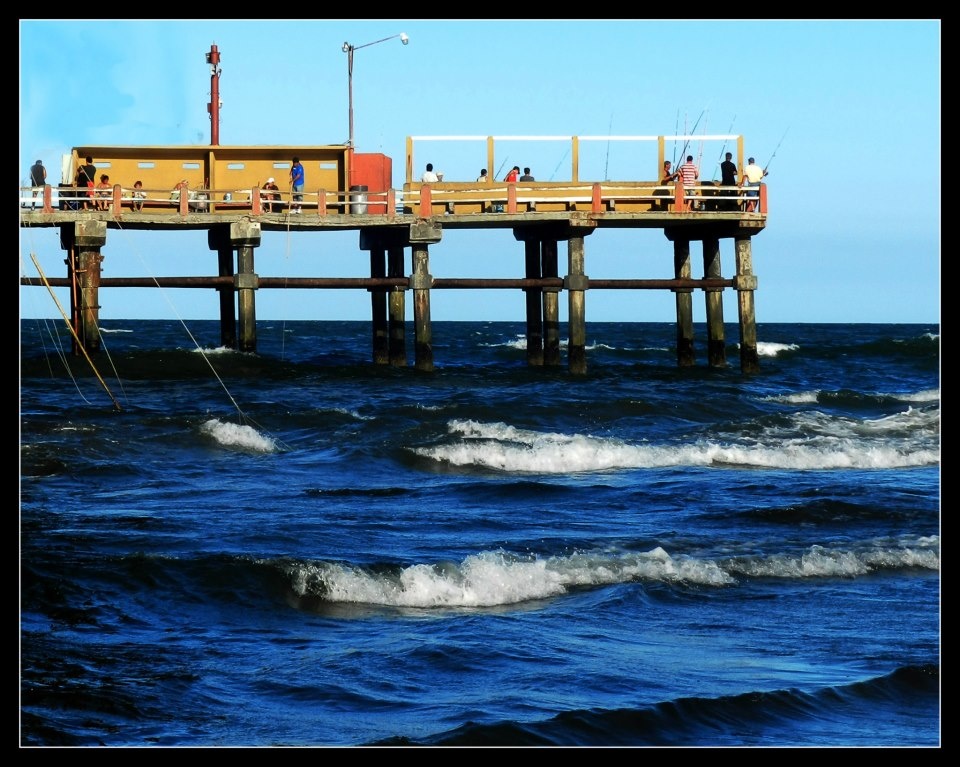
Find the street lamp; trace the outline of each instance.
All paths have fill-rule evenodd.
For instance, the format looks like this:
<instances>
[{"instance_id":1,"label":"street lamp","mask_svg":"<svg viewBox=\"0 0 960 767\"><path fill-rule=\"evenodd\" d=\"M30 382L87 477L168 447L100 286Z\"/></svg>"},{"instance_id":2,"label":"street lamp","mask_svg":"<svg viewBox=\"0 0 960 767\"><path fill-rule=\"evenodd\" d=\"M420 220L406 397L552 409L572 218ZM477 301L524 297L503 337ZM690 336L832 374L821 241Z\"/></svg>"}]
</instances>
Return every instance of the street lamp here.
<instances>
[{"instance_id":1,"label":"street lamp","mask_svg":"<svg viewBox=\"0 0 960 767\"><path fill-rule=\"evenodd\" d=\"M409 37L404 33L400 33L385 38L361 45L355 46L347 42L343 42L342 49L348 56L348 89L349 111L349 145L352 151L354 146L353 92L352 83L353 61L354 51L393 39L399 38L403 45L407 45L409 41Z\"/></svg>"}]
</instances>

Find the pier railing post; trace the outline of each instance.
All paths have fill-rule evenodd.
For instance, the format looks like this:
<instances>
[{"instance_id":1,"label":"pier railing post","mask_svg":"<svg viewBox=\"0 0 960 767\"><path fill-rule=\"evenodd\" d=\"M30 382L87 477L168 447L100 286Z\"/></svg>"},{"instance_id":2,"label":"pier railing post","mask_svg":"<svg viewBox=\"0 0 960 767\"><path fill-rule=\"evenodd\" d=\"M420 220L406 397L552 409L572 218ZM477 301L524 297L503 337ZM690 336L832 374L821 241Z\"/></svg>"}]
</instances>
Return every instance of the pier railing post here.
<instances>
[{"instance_id":1,"label":"pier railing post","mask_svg":"<svg viewBox=\"0 0 960 767\"><path fill-rule=\"evenodd\" d=\"M432 195L430 185L423 185L420 189L420 204L419 206L421 218L428 218L432 216Z\"/></svg>"}]
</instances>

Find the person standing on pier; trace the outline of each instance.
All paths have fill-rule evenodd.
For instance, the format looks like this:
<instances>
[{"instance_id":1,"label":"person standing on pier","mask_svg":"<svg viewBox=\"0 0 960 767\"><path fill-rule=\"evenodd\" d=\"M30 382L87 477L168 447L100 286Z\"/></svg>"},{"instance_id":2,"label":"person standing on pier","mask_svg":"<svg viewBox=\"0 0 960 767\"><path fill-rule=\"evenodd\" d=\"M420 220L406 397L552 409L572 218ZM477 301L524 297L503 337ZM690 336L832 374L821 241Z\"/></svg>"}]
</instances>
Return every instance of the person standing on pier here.
<instances>
[{"instance_id":1,"label":"person standing on pier","mask_svg":"<svg viewBox=\"0 0 960 767\"><path fill-rule=\"evenodd\" d=\"M679 173L683 180L684 190L684 195L686 199L687 209L692 211L694 208L694 200L697 190L697 184L699 177L699 172L693 161L693 155L687 155L686 162L680 166Z\"/></svg>"},{"instance_id":2,"label":"person standing on pier","mask_svg":"<svg viewBox=\"0 0 960 767\"><path fill-rule=\"evenodd\" d=\"M519 166L515 166L505 175L504 181L508 183L513 183L518 181L520 171Z\"/></svg>"},{"instance_id":3,"label":"person standing on pier","mask_svg":"<svg viewBox=\"0 0 960 767\"><path fill-rule=\"evenodd\" d=\"M437 183L440 179L436 172L434 172L434 167L432 163L427 163L425 171L422 175L421 180L422 183Z\"/></svg>"},{"instance_id":4,"label":"person standing on pier","mask_svg":"<svg viewBox=\"0 0 960 767\"><path fill-rule=\"evenodd\" d=\"M486 168L481 169L479 177L477 178L477 182L484 183L488 183L489 179L488 172Z\"/></svg>"},{"instance_id":5,"label":"person standing on pier","mask_svg":"<svg viewBox=\"0 0 960 767\"><path fill-rule=\"evenodd\" d=\"M727 152L725 156L725 161L721 163L720 167L721 173L721 187L735 187L737 184L737 169L736 164L732 162L732 152ZM724 201L721 209L728 210L736 210L736 205L730 201ZM733 191L721 190L721 197L727 196L728 194L732 197L734 195Z\"/></svg>"},{"instance_id":6,"label":"person standing on pier","mask_svg":"<svg viewBox=\"0 0 960 767\"><path fill-rule=\"evenodd\" d=\"M766 170L760 168L755 162L754 158L750 157L742 175L740 183L740 187L758 187L763 178L768 174ZM747 191L748 198L746 212L754 212L758 201L756 199L759 195L759 191Z\"/></svg>"},{"instance_id":7,"label":"person standing on pier","mask_svg":"<svg viewBox=\"0 0 960 767\"><path fill-rule=\"evenodd\" d=\"M90 208L90 201L94 196L94 188L97 168L93 163L91 156L87 156L85 164L79 167L76 178L75 185L80 189L86 189L86 196L83 202L83 209L86 210ZM83 192L78 192L78 197L83 197Z\"/></svg>"},{"instance_id":8,"label":"person standing on pier","mask_svg":"<svg viewBox=\"0 0 960 767\"><path fill-rule=\"evenodd\" d=\"M519 176L519 181L524 182L530 182L535 181L535 177L531 175L531 171L529 167L525 167L523 170L523 175Z\"/></svg>"},{"instance_id":9,"label":"person standing on pier","mask_svg":"<svg viewBox=\"0 0 960 767\"><path fill-rule=\"evenodd\" d=\"M293 203L291 207L291 213L296 214L302 214L302 209L300 203L303 198L302 194L305 181L305 171L300 162L299 157L295 156L292 159L292 166L290 170L290 179L292 190L292 197Z\"/></svg>"},{"instance_id":10,"label":"person standing on pier","mask_svg":"<svg viewBox=\"0 0 960 767\"><path fill-rule=\"evenodd\" d=\"M671 192L670 185L674 183L679 176L681 172L672 170L672 162L666 159L663 163L663 169L659 183L659 188L654 191L654 196L671 197ZM652 209L666 211L670 207L667 200L654 204Z\"/></svg>"},{"instance_id":11,"label":"person standing on pier","mask_svg":"<svg viewBox=\"0 0 960 767\"><path fill-rule=\"evenodd\" d=\"M42 192L37 188L45 186L47 172L40 159L38 159L33 166L31 166L30 172L31 186L34 187L32 194L32 198L36 198ZM35 207L35 203L31 203L31 208Z\"/></svg>"}]
</instances>

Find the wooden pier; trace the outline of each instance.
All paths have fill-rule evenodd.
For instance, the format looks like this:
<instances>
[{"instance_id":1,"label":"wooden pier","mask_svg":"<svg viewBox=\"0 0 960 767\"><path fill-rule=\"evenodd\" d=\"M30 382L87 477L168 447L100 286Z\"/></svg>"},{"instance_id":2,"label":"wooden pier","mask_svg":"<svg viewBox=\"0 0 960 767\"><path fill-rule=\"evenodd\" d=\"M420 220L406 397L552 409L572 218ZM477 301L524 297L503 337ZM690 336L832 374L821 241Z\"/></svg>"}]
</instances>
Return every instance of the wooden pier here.
<instances>
[{"instance_id":1,"label":"wooden pier","mask_svg":"<svg viewBox=\"0 0 960 767\"><path fill-rule=\"evenodd\" d=\"M524 291L528 365L560 365L559 294L566 293L568 316L567 366L572 373L586 372L586 294L606 290L671 290L676 296L677 364L695 365L693 293L701 290L705 298L708 365L726 366L722 297L731 288L738 298L740 370L747 374L759 370L754 305L757 280L753 270L752 238L765 228L768 205L766 185L757 188L756 211L746 211L745 189L700 183L692 201L681 184L662 187L657 181L580 181L576 147L588 137L573 138L571 179L559 182L417 182L413 177L415 140L407 139L406 182L401 190L390 188L390 160L381 155L360 155L347 146L295 147L77 147L73 153L73 164L90 155L117 180L102 203L104 209L72 210L88 193L69 184L42 188L42 206L33 210L32 188L21 189L20 227L58 227L67 257L66 277L21 277L21 285L69 287L71 321L77 337L74 353L99 351L100 289L164 287L216 289L219 293L221 344L244 351L257 351L255 294L266 289L358 289L370 291L373 363L406 366L406 302L408 292L413 300L414 364L420 370L433 370L430 299L433 290L506 289ZM216 252L216 274L203 277L102 277L102 250L111 229L168 231L206 229L209 249ZM268 277L255 271L255 253L264 231L330 232L358 231L360 250L369 253L355 277ZM602 228L661 230L672 247L672 266L662 279L608 279L588 273L586 244L591 234ZM442 246L444 231L508 229L518 244L517 277L471 279L431 275L430 250ZM294 154L308 164L308 177L323 185L305 189L299 201L286 189L274 200L264 195L260 181L270 175L283 178ZM655 169L661 167L667 141L685 137L625 137L656 143ZM138 211L131 193L134 178L143 176L146 198ZM702 277L694 277L691 243L702 243ZM720 243L732 243L732 264L724 277ZM495 167L495 137L485 137L486 167ZM733 139L743 168L742 136L695 137L686 140ZM561 241L567 244L567 260L562 272L559 259Z\"/></svg>"}]
</instances>

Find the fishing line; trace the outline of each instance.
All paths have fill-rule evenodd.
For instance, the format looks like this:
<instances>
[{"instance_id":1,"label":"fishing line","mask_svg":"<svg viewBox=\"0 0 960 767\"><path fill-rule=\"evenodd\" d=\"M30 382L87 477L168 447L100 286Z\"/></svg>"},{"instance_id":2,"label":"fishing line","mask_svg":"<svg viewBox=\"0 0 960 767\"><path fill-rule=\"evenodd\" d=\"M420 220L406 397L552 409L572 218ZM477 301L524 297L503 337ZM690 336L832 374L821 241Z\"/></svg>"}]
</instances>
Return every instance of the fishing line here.
<instances>
[{"instance_id":1,"label":"fishing line","mask_svg":"<svg viewBox=\"0 0 960 767\"><path fill-rule=\"evenodd\" d=\"M570 147L568 146L561 157L549 179L549 181L553 181L556 173L566 158L570 151Z\"/></svg>"},{"instance_id":2,"label":"fishing line","mask_svg":"<svg viewBox=\"0 0 960 767\"><path fill-rule=\"evenodd\" d=\"M200 354L236 410L243 425L253 425L257 430L269 434L269 432L253 419L245 414L210 361L209 357L196 339L179 313L165 290L159 283L147 265L140 250L137 246L131 246L133 251L149 274L149 277L160 291L175 317L180 323ZM275 442L286 450L291 448L277 438L270 435ZM118 223L118 227L122 229L122 224Z\"/></svg>"},{"instance_id":3,"label":"fishing line","mask_svg":"<svg viewBox=\"0 0 960 767\"><path fill-rule=\"evenodd\" d=\"M722 147L720 153L718 160L718 165L723 162L728 139L725 139ZM728 136L732 131L736 116L735 114L727 132ZM712 180L716 180L717 167L715 167L712 178Z\"/></svg>"},{"instance_id":4,"label":"fishing line","mask_svg":"<svg viewBox=\"0 0 960 767\"><path fill-rule=\"evenodd\" d=\"M50 361L50 356L44 338L44 331L49 337L51 346L55 351L64 369L68 375L78 395L84 403L93 406L92 402L85 396L70 364L69 357L63 347L60 334L56 329L56 324L47 318L41 318L37 320L42 331L38 332L42 345L45 361L51 378L54 377L53 367ZM21 275L25 274L22 252L20 256L21 268ZM33 232L28 235L33 239ZM31 252L35 252L35 248L31 248ZM27 295L31 295L32 291L28 291Z\"/></svg>"},{"instance_id":5,"label":"fishing line","mask_svg":"<svg viewBox=\"0 0 960 767\"><path fill-rule=\"evenodd\" d=\"M676 159L677 141L674 137L673 146L673 161L672 163L673 167L676 167ZM678 109L676 118L674 136L676 137L679 131L679 107Z\"/></svg>"},{"instance_id":6,"label":"fishing line","mask_svg":"<svg viewBox=\"0 0 960 767\"><path fill-rule=\"evenodd\" d=\"M688 135L685 120L685 133L688 137L685 142L680 154L681 160L685 161L685 156L687 148L690 144L690 140L689 136L695 134L700 121L708 110L704 108Z\"/></svg>"},{"instance_id":7,"label":"fishing line","mask_svg":"<svg viewBox=\"0 0 960 767\"><path fill-rule=\"evenodd\" d=\"M57 299L55 294L40 266L35 254L31 252L31 258L39 273L42 280L60 311L78 346L83 353L98 380L113 402L114 408L118 411L122 410L119 403L114 396L99 373L93 361L78 337L74 328L70 325L69 318Z\"/></svg>"},{"instance_id":8,"label":"fishing line","mask_svg":"<svg viewBox=\"0 0 960 767\"><path fill-rule=\"evenodd\" d=\"M789 130L789 125L775 148L773 153L767 163L764 167L763 171L765 176L767 173L767 171L783 141L787 134Z\"/></svg>"}]
</instances>

